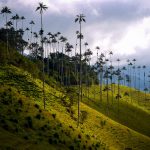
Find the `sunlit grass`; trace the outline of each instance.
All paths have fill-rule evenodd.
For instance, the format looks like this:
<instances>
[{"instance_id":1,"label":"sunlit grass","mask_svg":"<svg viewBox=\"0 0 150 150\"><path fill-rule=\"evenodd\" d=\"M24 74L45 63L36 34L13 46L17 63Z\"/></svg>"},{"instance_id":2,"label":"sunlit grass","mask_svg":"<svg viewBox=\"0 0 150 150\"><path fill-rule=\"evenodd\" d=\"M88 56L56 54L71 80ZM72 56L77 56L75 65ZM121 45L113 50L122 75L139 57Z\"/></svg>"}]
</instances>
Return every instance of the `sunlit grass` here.
<instances>
[{"instance_id":1,"label":"sunlit grass","mask_svg":"<svg viewBox=\"0 0 150 150\"><path fill-rule=\"evenodd\" d=\"M33 149L65 149L63 150L74 149L103 149L122 150L126 148L131 148L141 150L148 150L150 146L150 138L145 134L149 133L149 114L144 106L140 106L136 103L132 105L123 98L120 102L119 116L117 113L117 102L114 98L114 103L106 113L106 91L103 95L103 102L100 106L99 99L99 86L92 86L90 89L90 99L84 96L81 105L81 120L80 127L77 129L77 95L73 96L74 103L71 107L71 113L69 107L70 101L69 96L64 88L61 89L55 82L50 86L46 84L45 88L46 96L46 110L43 109L42 90L42 82L38 79L32 78L30 74L20 69L13 66L0 68L0 84L1 82L0 95L1 99L0 104L1 123L0 128L0 148L13 148L16 144L18 148ZM96 99L93 99L93 91L97 91ZM123 93L126 87L121 87L122 93ZM111 93L109 97L111 105ZM3 98L6 104L3 103ZM9 119L14 117L14 120ZM133 130L139 131L137 133ZM8 127L8 130L4 129ZM7 125L6 127L2 125Z\"/></svg>"}]
</instances>

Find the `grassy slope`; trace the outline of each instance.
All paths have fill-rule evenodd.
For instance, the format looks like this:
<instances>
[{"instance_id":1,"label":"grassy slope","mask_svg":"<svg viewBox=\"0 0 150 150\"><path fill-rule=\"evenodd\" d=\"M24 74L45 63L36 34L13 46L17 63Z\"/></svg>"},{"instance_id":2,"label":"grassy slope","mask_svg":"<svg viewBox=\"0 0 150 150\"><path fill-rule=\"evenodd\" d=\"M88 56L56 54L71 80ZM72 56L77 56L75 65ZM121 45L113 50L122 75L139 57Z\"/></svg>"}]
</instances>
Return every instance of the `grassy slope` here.
<instances>
[{"instance_id":1,"label":"grassy slope","mask_svg":"<svg viewBox=\"0 0 150 150\"><path fill-rule=\"evenodd\" d=\"M110 90L109 92L109 109L108 111L107 107L106 91L104 92L103 93L103 99L101 103L100 104L99 95L99 86L92 86L89 91L90 91L90 93L89 100L86 96L86 89L83 90L84 96L83 100L85 104L86 104L100 112L106 115L112 119L136 131L146 135L150 137L150 101L146 100L145 102L144 97L144 93L140 92L140 93L137 92L133 89L131 89L132 97L128 96L124 96L125 91L126 92L130 93L130 89L126 87L122 86L121 87L121 95L122 97L119 102L119 113L118 110L118 102L115 96L117 93L117 89L115 89L114 98L112 99ZM148 93L147 95L147 99L150 99L150 95ZM94 93L96 93L95 96L95 100L94 97Z\"/></svg>"},{"instance_id":2,"label":"grassy slope","mask_svg":"<svg viewBox=\"0 0 150 150\"><path fill-rule=\"evenodd\" d=\"M81 104L81 110L85 112L87 116L84 121L80 128L76 128L77 108L75 103L72 109L74 113L72 118L67 108L62 101L65 92L60 92L59 88L55 89L55 85L51 86L46 85L46 110L43 110L42 94L41 89L42 85L41 81L37 79L33 79L28 73L21 70L12 66L10 67L0 67L0 80L1 84L0 89L0 119L0 149L10 148L10 147L15 149L16 145L20 149L63 149L67 150L72 145L76 149L108 149L116 149L121 150L127 147L130 147L134 149L144 150L148 150L150 146L150 138L132 130L112 120L101 113L82 103ZM64 101L68 104L68 98Z\"/></svg>"}]
</instances>

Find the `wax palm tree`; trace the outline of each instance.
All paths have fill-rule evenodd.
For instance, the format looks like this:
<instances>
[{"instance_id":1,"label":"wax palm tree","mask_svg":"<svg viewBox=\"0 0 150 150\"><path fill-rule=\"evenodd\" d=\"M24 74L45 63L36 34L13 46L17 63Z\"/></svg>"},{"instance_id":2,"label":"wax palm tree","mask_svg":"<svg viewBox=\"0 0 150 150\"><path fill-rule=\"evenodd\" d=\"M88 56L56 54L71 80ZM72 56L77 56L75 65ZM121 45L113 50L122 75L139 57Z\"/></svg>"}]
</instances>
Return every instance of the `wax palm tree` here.
<instances>
[{"instance_id":1,"label":"wax palm tree","mask_svg":"<svg viewBox=\"0 0 150 150\"><path fill-rule=\"evenodd\" d=\"M129 67L129 82L130 90L130 94L131 104L132 102L132 93L131 89L132 83L132 75L131 77L132 71L132 65L134 65L130 62L128 65Z\"/></svg>"},{"instance_id":2,"label":"wax palm tree","mask_svg":"<svg viewBox=\"0 0 150 150\"><path fill-rule=\"evenodd\" d=\"M119 114L119 101L121 97L120 92L120 81L121 71L119 67L120 61L120 59L117 59L118 65L118 70L117 68L116 74L118 77L118 92L116 97L118 101L118 116Z\"/></svg>"},{"instance_id":3,"label":"wax palm tree","mask_svg":"<svg viewBox=\"0 0 150 150\"><path fill-rule=\"evenodd\" d=\"M7 28L10 29L11 28L13 24L12 21L8 21L6 24Z\"/></svg>"},{"instance_id":4,"label":"wax palm tree","mask_svg":"<svg viewBox=\"0 0 150 150\"><path fill-rule=\"evenodd\" d=\"M15 29L14 24L15 26L15 16L13 16L9 19L11 19L13 24L13 28Z\"/></svg>"},{"instance_id":5,"label":"wax palm tree","mask_svg":"<svg viewBox=\"0 0 150 150\"><path fill-rule=\"evenodd\" d=\"M97 70L97 78L100 73L99 60L99 53L100 47L98 46L96 46L97 54L97 66L96 64ZM101 90L101 83L99 81L99 85L100 89L98 90ZM99 97L101 103L101 95L99 93ZM95 89L95 88L94 87L94 89Z\"/></svg>"},{"instance_id":6,"label":"wax palm tree","mask_svg":"<svg viewBox=\"0 0 150 150\"><path fill-rule=\"evenodd\" d=\"M43 66L43 70L42 68L43 72L43 96L44 110L46 105L45 100L45 78L44 75L45 77L44 69L44 65L45 67L44 62L44 55L43 42L42 43L43 39L43 34L41 34L41 44L42 52ZM44 11L49 8L41 2L40 4L39 2L39 6L36 8L37 9L35 10L40 12L41 20L41 33L43 33L43 17L42 19L43 15L43 11Z\"/></svg>"},{"instance_id":7,"label":"wax palm tree","mask_svg":"<svg viewBox=\"0 0 150 150\"><path fill-rule=\"evenodd\" d=\"M68 64L66 64L66 85L69 86L70 86L70 64L69 66L70 60L70 56L69 55L72 50L73 46L68 43L66 43L66 47L65 50L68 54ZM67 80L68 78L68 82Z\"/></svg>"},{"instance_id":8,"label":"wax palm tree","mask_svg":"<svg viewBox=\"0 0 150 150\"><path fill-rule=\"evenodd\" d=\"M52 40L51 43L52 41L53 53L53 58L52 56L53 60L52 58L53 70L53 78L54 76L54 71L56 60L56 45L57 41L54 35L53 36Z\"/></svg>"},{"instance_id":9,"label":"wax palm tree","mask_svg":"<svg viewBox=\"0 0 150 150\"><path fill-rule=\"evenodd\" d=\"M148 75L148 83L149 85L148 85L148 89L150 94L150 74ZM149 72L150 73L150 72Z\"/></svg>"},{"instance_id":10,"label":"wax palm tree","mask_svg":"<svg viewBox=\"0 0 150 150\"><path fill-rule=\"evenodd\" d=\"M131 60L133 61L133 83L135 90L136 88L136 64L135 66L136 59Z\"/></svg>"},{"instance_id":11,"label":"wax palm tree","mask_svg":"<svg viewBox=\"0 0 150 150\"><path fill-rule=\"evenodd\" d=\"M103 78L104 66L105 62L104 59L105 57L103 53L102 52L99 58L99 63L100 75L99 73L100 77L99 76L100 80L100 103L102 103L102 98L103 90L102 92L103 84Z\"/></svg>"},{"instance_id":12,"label":"wax palm tree","mask_svg":"<svg viewBox=\"0 0 150 150\"><path fill-rule=\"evenodd\" d=\"M16 27L16 32L18 29L18 22L20 18L18 14L15 15Z\"/></svg>"},{"instance_id":13,"label":"wax palm tree","mask_svg":"<svg viewBox=\"0 0 150 150\"><path fill-rule=\"evenodd\" d=\"M24 22L25 18L26 17L22 16L20 18L22 21L22 30L24 33ZM24 51L23 48L23 43L22 45L22 56ZM22 37L23 39L23 34Z\"/></svg>"},{"instance_id":14,"label":"wax palm tree","mask_svg":"<svg viewBox=\"0 0 150 150\"><path fill-rule=\"evenodd\" d=\"M7 25L8 19L8 14L11 14L11 10L6 6L2 8L1 13L1 15L2 13L4 17L5 15L6 23L6 36L7 50L7 55L9 55L8 48L8 23Z\"/></svg>"},{"instance_id":15,"label":"wax palm tree","mask_svg":"<svg viewBox=\"0 0 150 150\"><path fill-rule=\"evenodd\" d=\"M86 87L85 91L86 93L85 93L87 97L87 66L88 65L84 65L85 67L85 76L86 80L85 78L86 82L86 86L84 87ZM88 44L86 41L84 44L85 48L84 56L85 64L86 64L87 59L86 61L87 58L86 55L86 52Z\"/></svg>"},{"instance_id":16,"label":"wax palm tree","mask_svg":"<svg viewBox=\"0 0 150 150\"><path fill-rule=\"evenodd\" d=\"M139 105L140 94L141 85L140 87L141 84L141 72L140 74L141 70L141 66L139 66L137 67L138 71L138 103Z\"/></svg>"},{"instance_id":17,"label":"wax palm tree","mask_svg":"<svg viewBox=\"0 0 150 150\"><path fill-rule=\"evenodd\" d=\"M82 45L81 41L82 37L81 38L81 33L82 25L81 27L82 22L85 22L85 16L82 14L80 14L76 16L75 22L79 22L80 30L79 29L80 35L80 69L79 84L79 91L80 99L79 101L78 99L78 120L77 124L79 127L80 115L80 100L82 101L82 56L81 43Z\"/></svg>"},{"instance_id":18,"label":"wax palm tree","mask_svg":"<svg viewBox=\"0 0 150 150\"><path fill-rule=\"evenodd\" d=\"M112 82L113 78L113 70L114 68L112 64L112 58L113 52L111 51L109 51L109 57L110 55L109 61L110 59L110 64L109 71L110 69L110 74L111 88L111 96L112 106L113 104L113 97L114 99L113 92L114 94L113 90L113 86Z\"/></svg>"},{"instance_id":19,"label":"wax palm tree","mask_svg":"<svg viewBox=\"0 0 150 150\"><path fill-rule=\"evenodd\" d=\"M127 70L125 66L122 67L122 72L123 78L124 80L123 85L126 86L126 70Z\"/></svg>"},{"instance_id":20,"label":"wax palm tree","mask_svg":"<svg viewBox=\"0 0 150 150\"><path fill-rule=\"evenodd\" d=\"M144 80L144 87L145 97L146 99L146 92L147 90L145 80L146 82L146 71L145 73L146 66L144 64L143 68L143 72Z\"/></svg>"},{"instance_id":21,"label":"wax palm tree","mask_svg":"<svg viewBox=\"0 0 150 150\"><path fill-rule=\"evenodd\" d=\"M87 93L86 91L87 95L85 96L87 96L89 100L89 84L90 86L89 75L88 68L90 68L90 62L92 53L93 54L91 50L89 49L87 49L84 54L85 58L86 68L85 67L86 71L86 84L87 90L86 88ZM90 70L89 69L89 71L90 71Z\"/></svg>"},{"instance_id":22,"label":"wax palm tree","mask_svg":"<svg viewBox=\"0 0 150 150\"><path fill-rule=\"evenodd\" d=\"M29 44L29 31L30 29L28 27L24 30L26 31L28 44Z\"/></svg>"},{"instance_id":23,"label":"wax palm tree","mask_svg":"<svg viewBox=\"0 0 150 150\"><path fill-rule=\"evenodd\" d=\"M31 32L30 43L32 43L32 39L33 31L32 32L33 25L35 25L34 21L32 19L29 24L31 25L30 32Z\"/></svg>"},{"instance_id":24,"label":"wax palm tree","mask_svg":"<svg viewBox=\"0 0 150 150\"><path fill-rule=\"evenodd\" d=\"M60 40L62 44L62 52L61 65L61 85L63 85L64 81L64 47L67 41L67 38L63 36L62 37L61 35Z\"/></svg>"},{"instance_id":25,"label":"wax palm tree","mask_svg":"<svg viewBox=\"0 0 150 150\"><path fill-rule=\"evenodd\" d=\"M24 22L25 18L26 17L22 16L20 18L22 21L22 30L24 30Z\"/></svg>"}]
</instances>

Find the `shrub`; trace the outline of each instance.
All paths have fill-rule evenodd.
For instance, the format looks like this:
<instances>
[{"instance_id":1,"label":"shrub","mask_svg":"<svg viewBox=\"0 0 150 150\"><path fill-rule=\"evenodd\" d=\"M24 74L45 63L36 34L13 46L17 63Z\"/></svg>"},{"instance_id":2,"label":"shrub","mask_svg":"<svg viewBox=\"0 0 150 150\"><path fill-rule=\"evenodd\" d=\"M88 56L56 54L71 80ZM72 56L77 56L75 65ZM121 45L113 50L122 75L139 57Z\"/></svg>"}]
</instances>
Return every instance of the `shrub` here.
<instances>
[{"instance_id":1,"label":"shrub","mask_svg":"<svg viewBox=\"0 0 150 150\"><path fill-rule=\"evenodd\" d=\"M39 114L38 113L35 117L35 118L40 120L41 119L41 115Z\"/></svg>"},{"instance_id":2,"label":"shrub","mask_svg":"<svg viewBox=\"0 0 150 150\"><path fill-rule=\"evenodd\" d=\"M86 134L88 135L86 135L87 139L90 139L90 135Z\"/></svg>"},{"instance_id":3,"label":"shrub","mask_svg":"<svg viewBox=\"0 0 150 150\"><path fill-rule=\"evenodd\" d=\"M11 118L9 119L11 122L18 123L18 120L15 118Z\"/></svg>"},{"instance_id":4,"label":"shrub","mask_svg":"<svg viewBox=\"0 0 150 150\"><path fill-rule=\"evenodd\" d=\"M73 145L70 145L69 148L70 150L74 150L75 149Z\"/></svg>"},{"instance_id":5,"label":"shrub","mask_svg":"<svg viewBox=\"0 0 150 150\"><path fill-rule=\"evenodd\" d=\"M82 124L85 120L86 120L88 115L87 111L82 111L84 110L80 111L80 120Z\"/></svg>"},{"instance_id":6,"label":"shrub","mask_svg":"<svg viewBox=\"0 0 150 150\"><path fill-rule=\"evenodd\" d=\"M106 124L106 120L102 120L100 123L102 127L103 128Z\"/></svg>"},{"instance_id":7,"label":"shrub","mask_svg":"<svg viewBox=\"0 0 150 150\"><path fill-rule=\"evenodd\" d=\"M22 99L19 99L18 102L18 103L22 108L23 103Z\"/></svg>"},{"instance_id":8,"label":"shrub","mask_svg":"<svg viewBox=\"0 0 150 150\"><path fill-rule=\"evenodd\" d=\"M48 139L49 144L53 144L53 141L51 137Z\"/></svg>"},{"instance_id":9,"label":"shrub","mask_svg":"<svg viewBox=\"0 0 150 150\"><path fill-rule=\"evenodd\" d=\"M40 108L39 113L42 113L42 110Z\"/></svg>"},{"instance_id":10,"label":"shrub","mask_svg":"<svg viewBox=\"0 0 150 150\"><path fill-rule=\"evenodd\" d=\"M98 141L95 146L98 148L99 146L100 148L100 143Z\"/></svg>"},{"instance_id":11,"label":"shrub","mask_svg":"<svg viewBox=\"0 0 150 150\"><path fill-rule=\"evenodd\" d=\"M26 134L23 138L26 140L30 139L29 138Z\"/></svg>"},{"instance_id":12,"label":"shrub","mask_svg":"<svg viewBox=\"0 0 150 150\"><path fill-rule=\"evenodd\" d=\"M78 138L81 139L81 135L79 134L78 133Z\"/></svg>"},{"instance_id":13,"label":"shrub","mask_svg":"<svg viewBox=\"0 0 150 150\"><path fill-rule=\"evenodd\" d=\"M53 134L54 138L60 139L59 138L59 134L57 133L55 133Z\"/></svg>"},{"instance_id":14,"label":"shrub","mask_svg":"<svg viewBox=\"0 0 150 150\"><path fill-rule=\"evenodd\" d=\"M56 117L56 114L52 114L52 116L55 120Z\"/></svg>"},{"instance_id":15,"label":"shrub","mask_svg":"<svg viewBox=\"0 0 150 150\"><path fill-rule=\"evenodd\" d=\"M16 108L15 111L17 113L21 112L23 111L19 108Z\"/></svg>"},{"instance_id":16,"label":"shrub","mask_svg":"<svg viewBox=\"0 0 150 150\"><path fill-rule=\"evenodd\" d=\"M39 105L37 104L35 104L34 107L38 109L39 109Z\"/></svg>"},{"instance_id":17,"label":"shrub","mask_svg":"<svg viewBox=\"0 0 150 150\"><path fill-rule=\"evenodd\" d=\"M28 128L33 128L32 118L29 116L27 117L26 118L26 124Z\"/></svg>"}]
</instances>

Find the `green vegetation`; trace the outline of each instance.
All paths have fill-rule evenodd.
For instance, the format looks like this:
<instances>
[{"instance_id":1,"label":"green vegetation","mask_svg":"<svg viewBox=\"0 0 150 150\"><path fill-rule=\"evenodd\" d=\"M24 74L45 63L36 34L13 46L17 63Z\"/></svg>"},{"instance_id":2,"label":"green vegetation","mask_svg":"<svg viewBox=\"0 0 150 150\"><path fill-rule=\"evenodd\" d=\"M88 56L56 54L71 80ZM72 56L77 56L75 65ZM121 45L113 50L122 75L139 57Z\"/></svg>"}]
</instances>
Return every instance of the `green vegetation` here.
<instances>
[{"instance_id":1,"label":"green vegetation","mask_svg":"<svg viewBox=\"0 0 150 150\"><path fill-rule=\"evenodd\" d=\"M75 22L79 21L80 30L76 32L76 43L75 54L72 55L73 46L67 41L67 38L60 36L60 32L53 34L49 32L48 37L44 36L43 19L43 11L47 9L47 6L40 2L36 10L40 10L41 20L41 29L39 33L34 32L34 43L32 38L34 21L30 21L31 29L31 38L28 34L29 28L25 28L28 36L27 43L24 39L23 23L24 17L19 18L18 14L12 17L16 24L16 28L12 27L12 22L7 22L8 16L11 12L9 8L4 7L1 12L6 18L6 28L0 28L0 149L4 150L13 149L31 149L71 150L149 150L150 146L150 98L149 89L146 83L147 79L146 66L140 67L135 71L136 59L128 60L128 70L125 66L121 69L120 58L117 59L117 66L113 67L112 56L112 51L109 52L109 60L107 54L99 53L100 47L96 46L97 54L97 60L95 64L90 64L92 52L88 47L88 42L84 42L85 52L82 51L82 42L83 36L81 30L81 21L85 22L85 17L83 14L77 15ZM20 18L22 21L22 29L18 29L17 23ZM141 73L144 77L143 92L141 90ZM25 49L29 51L29 55L25 57L24 52ZM79 39L79 45L80 55L76 52ZM38 38L40 34L40 43Z\"/></svg>"},{"instance_id":2,"label":"green vegetation","mask_svg":"<svg viewBox=\"0 0 150 150\"><path fill-rule=\"evenodd\" d=\"M45 91L46 99L46 110L41 109L43 104L41 100L42 98L42 83L39 79L34 79L30 74L20 69L13 66L0 67L0 99L1 97L0 106L0 112L1 116L0 123L1 121L0 128L1 133L0 142L0 149L14 148L14 145L18 144L18 148L38 149L42 148L47 149L59 149L60 147L63 149L77 149L82 148L87 149L91 148L101 147L101 149L106 149L106 145L99 140L95 138L93 134L85 128L79 129L76 124L76 117L74 113L74 119L71 118L70 112L68 112L68 107L66 103L63 107L61 98L65 96L63 93L50 86L46 85ZM15 138L14 142L12 142L11 138ZM65 102L68 103L67 97Z\"/></svg>"},{"instance_id":3,"label":"green vegetation","mask_svg":"<svg viewBox=\"0 0 150 150\"><path fill-rule=\"evenodd\" d=\"M77 122L76 124L77 116L77 103L76 94L72 94L73 91L68 89L68 90L64 88L62 93L62 89L53 82L53 87L49 85L45 84L46 100L46 108L47 109L43 110L42 93L42 82L38 79L33 78L29 73L23 70L13 66L6 66L0 68L0 80L1 86L0 91L1 103L0 107L1 115L1 124L0 128L1 132L1 149L9 148L13 148L17 144L20 148L24 147L30 149L40 149L41 147L45 149L51 148L52 149L60 149L60 145L62 149L79 149L79 147L85 149L96 149L95 146L98 149L119 149L130 148L144 150L148 149L150 140L148 136L143 135L133 130L114 121L107 117L103 114L91 108L93 103L86 105L83 103L81 103L81 113L80 128L77 128ZM143 123L147 121L142 118L143 124L138 124L143 131L140 133L144 133L144 126L149 132L147 124ZM124 107L123 102L120 105L120 111ZM74 100L73 104L70 105L71 100ZM142 109L138 108L141 115ZM130 105L132 111L134 106ZM11 141L14 137L16 140ZM94 105L93 107L98 110ZM121 88L125 90L125 88ZM121 112L119 116L121 116Z\"/></svg>"}]
</instances>

